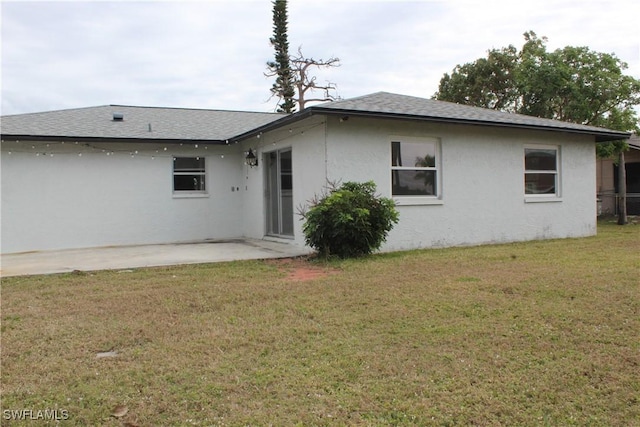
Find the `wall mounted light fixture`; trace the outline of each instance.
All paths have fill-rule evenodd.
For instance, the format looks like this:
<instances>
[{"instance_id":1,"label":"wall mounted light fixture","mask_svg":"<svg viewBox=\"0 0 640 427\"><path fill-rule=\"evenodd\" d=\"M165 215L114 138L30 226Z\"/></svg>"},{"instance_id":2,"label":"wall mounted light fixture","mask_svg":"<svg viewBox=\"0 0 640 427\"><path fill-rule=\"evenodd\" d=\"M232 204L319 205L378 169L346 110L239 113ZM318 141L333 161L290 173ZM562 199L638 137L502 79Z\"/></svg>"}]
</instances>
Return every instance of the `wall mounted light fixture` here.
<instances>
[{"instance_id":1,"label":"wall mounted light fixture","mask_svg":"<svg viewBox=\"0 0 640 427\"><path fill-rule=\"evenodd\" d=\"M258 166L258 159L252 149L250 148L245 158L245 164L253 168L254 167Z\"/></svg>"}]
</instances>

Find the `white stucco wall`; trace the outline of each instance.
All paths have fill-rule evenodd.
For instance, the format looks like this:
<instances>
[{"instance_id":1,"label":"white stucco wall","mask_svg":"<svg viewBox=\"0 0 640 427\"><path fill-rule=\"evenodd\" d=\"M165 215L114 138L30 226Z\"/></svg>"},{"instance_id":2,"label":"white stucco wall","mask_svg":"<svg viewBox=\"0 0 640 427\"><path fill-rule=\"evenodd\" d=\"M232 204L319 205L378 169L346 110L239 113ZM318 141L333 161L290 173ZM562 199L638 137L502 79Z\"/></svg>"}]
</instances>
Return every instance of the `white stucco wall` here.
<instances>
[{"instance_id":1,"label":"white stucco wall","mask_svg":"<svg viewBox=\"0 0 640 427\"><path fill-rule=\"evenodd\" d=\"M243 142L242 146L245 153L250 148L256 151L261 163L257 168L245 168L245 180L247 190L244 195L243 222L244 236L254 238L265 238L266 224L264 181L265 177L264 156L273 151L291 148L292 152L294 221L294 234L292 244L304 245L301 217L298 213L315 194L319 194L326 183L326 153L325 136L326 130L324 117L312 117L285 128L263 134L259 138L255 137Z\"/></svg>"},{"instance_id":2,"label":"white stucco wall","mask_svg":"<svg viewBox=\"0 0 640 427\"><path fill-rule=\"evenodd\" d=\"M101 144L99 149L85 149L67 144L52 144L48 148L42 143L3 143L1 163L2 208L1 253L114 245L165 243L244 237L265 238L264 155L270 151L291 148L293 163L294 236L291 243L304 245L301 220L296 211L324 189L328 181L375 181L381 195L391 197L391 136L439 138L441 148L441 199L432 204L399 205L400 223L395 226L382 250L386 251L439 246L468 245L536 239L587 236L596 233L595 148L590 137L547 132L413 122L401 122L354 117L342 122L336 117L313 116L287 127L229 146L210 146L150 144L139 145ZM541 203L528 203L524 194L524 148L528 143L560 146L560 199ZM172 156L205 156L207 172L207 194L203 197L176 197L172 191ZM256 169L244 165L244 152L250 148L255 151L261 163Z\"/></svg>"},{"instance_id":3,"label":"white stucco wall","mask_svg":"<svg viewBox=\"0 0 640 427\"><path fill-rule=\"evenodd\" d=\"M242 235L241 222L236 219L242 208L242 159L239 146L210 146L147 144L142 145L120 144L99 144L99 149L63 144L22 141L18 144L7 142L2 143L2 184L1 253L114 245L166 243L238 237ZM206 183L207 193L204 197L176 197L172 191L173 155L184 156L202 156L206 158L207 179Z\"/></svg>"},{"instance_id":4,"label":"white stucco wall","mask_svg":"<svg viewBox=\"0 0 640 427\"><path fill-rule=\"evenodd\" d=\"M343 122L336 117L313 117L297 124L295 128L266 133L243 144L245 152L250 147L262 154L291 146L293 155L294 186L294 205L296 209L321 192L328 181L375 181L381 195L391 198L391 136L439 138L441 151L441 199L431 204L399 204L400 221L391 232L382 251L430 247L452 246L594 235L596 230L595 173L595 148L590 137L538 131L514 130L472 126L448 125L419 122L400 122L353 117ZM561 198L533 203L524 195L524 147L532 144L559 146ZM249 189L245 194L244 211L244 228L246 236L260 238L264 237L264 168L258 167L247 171L246 181ZM296 214L294 237L295 244L303 244L302 223Z\"/></svg>"},{"instance_id":5,"label":"white stucco wall","mask_svg":"<svg viewBox=\"0 0 640 427\"><path fill-rule=\"evenodd\" d=\"M595 150L592 138L548 132L501 129L474 126L448 125L412 122L399 122L351 117L346 123L330 118L327 125L327 150L328 180L376 181L380 194L391 198L391 136L425 137L438 138L441 143L441 171L442 187L441 200L435 204L398 206L400 221L391 232L387 242L382 249L386 251L424 247L463 245L594 235L596 230L595 171ZM528 143L560 146L560 176L561 198L546 202L532 203L524 197L524 148Z\"/></svg>"}]
</instances>

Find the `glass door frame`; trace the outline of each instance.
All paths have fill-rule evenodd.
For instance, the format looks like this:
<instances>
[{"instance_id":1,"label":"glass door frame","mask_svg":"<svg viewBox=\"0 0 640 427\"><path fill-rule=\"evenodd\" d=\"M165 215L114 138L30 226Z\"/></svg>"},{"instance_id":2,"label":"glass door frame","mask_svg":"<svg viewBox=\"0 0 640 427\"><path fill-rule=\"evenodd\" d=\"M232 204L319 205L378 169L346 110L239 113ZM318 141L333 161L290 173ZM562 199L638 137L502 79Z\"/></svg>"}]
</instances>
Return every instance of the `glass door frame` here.
<instances>
[{"instance_id":1,"label":"glass door frame","mask_svg":"<svg viewBox=\"0 0 640 427\"><path fill-rule=\"evenodd\" d=\"M269 236L279 237L291 239L294 238L293 215L293 179L292 148L288 147L263 153L264 174L265 214L265 234Z\"/></svg>"}]
</instances>

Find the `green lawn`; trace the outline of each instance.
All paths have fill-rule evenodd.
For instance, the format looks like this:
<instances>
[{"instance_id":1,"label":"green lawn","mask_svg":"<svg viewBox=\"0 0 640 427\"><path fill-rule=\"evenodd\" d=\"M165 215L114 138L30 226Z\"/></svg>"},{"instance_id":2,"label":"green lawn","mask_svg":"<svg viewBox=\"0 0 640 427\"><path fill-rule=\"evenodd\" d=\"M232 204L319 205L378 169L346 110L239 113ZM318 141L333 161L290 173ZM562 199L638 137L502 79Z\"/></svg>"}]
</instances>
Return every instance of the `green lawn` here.
<instances>
[{"instance_id":1,"label":"green lawn","mask_svg":"<svg viewBox=\"0 0 640 427\"><path fill-rule=\"evenodd\" d=\"M378 255L362 259L324 263L304 261L251 261L179 267L9 278L2 280L2 425L46 425L46 420L19 422L10 419L13 409L33 418L56 409L62 426L314 425L559 426L640 426L640 225L619 226L602 222L597 237L477 247L428 250ZM323 274L309 281L290 276L297 268L311 268ZM129 411L119 419L110 414L119 404ZM98 352L117 351L116 357L97 358Z\"/></svg>"}]
</instances>

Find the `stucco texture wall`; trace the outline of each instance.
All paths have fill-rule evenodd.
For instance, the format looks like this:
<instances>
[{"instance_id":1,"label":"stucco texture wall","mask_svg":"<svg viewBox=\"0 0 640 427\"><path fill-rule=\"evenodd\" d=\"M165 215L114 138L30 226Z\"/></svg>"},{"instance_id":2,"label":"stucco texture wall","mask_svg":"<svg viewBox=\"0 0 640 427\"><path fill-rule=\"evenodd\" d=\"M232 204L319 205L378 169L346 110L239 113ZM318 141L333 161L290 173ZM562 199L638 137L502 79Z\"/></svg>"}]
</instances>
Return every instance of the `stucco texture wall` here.
<instances>
[{"instance_id":1,"label":"stucco texture wall","mask_svg":"<svg viewBox=\"0 0 640 427\"><path fill-rule=\"evenodd\" d=\"M439 197L414 203L411 198L397 199L400 221L391 232L382 251L541 239L586 236L596 233L596 190L594 142L588 137L550 132L374 119L353 116L346 120L318 115L230 146L169 145L148 143L140 145L102 144L104 150L90 149L78 156L77 147L53 143L45 155L36 155L46 149L41 142L34 150L28 142L2 144L2 253L115 245L167 243L243 237L265 238L265 155L274 150L291 149L293 176L294 233L289 243L305 245L298 209L304 209L313 197L322 193L328 182L374 181L381 195L391 197L391 140L399 138L435 138L439 143ZM524 195L524 147L537 144L556 146L559 150L560 176L560 197L534 203ZM172 156L205 156L207 194L192 197L175 196L172 191ZM244 154L251 147L262 163L255 169L244 165Z\"/></svg>"},{"instance_id":2,"label":"stucco texture wall","mask_svg":"<svg viewBox=\"0 0 640 427\"><path fill-rule=\"evenodd\" d=\"M326 175L326 134L325 117L315 116L296 123L291 126L266 133L243 142L242 146L245 153L250 148L256 151L261 163L258 167L245 170L246 191L243 198L243 229L245 237L264 239L266 230L265 221L266 210L265 197L265 169L264 164L265 158L270 152L291 148L292 158L293 182L293 218L294 231L292 239L287 239L289 243L304 246L301 217L298 212L305 208L313 197L320 194L327 184Z\"/></svg>"},{"instance_id":3,"label":"stucco texture wall","mask_svg":"<svg viewBox=\"0 0 640 427\"><path fill-rule=\"evenodd\" d=\"M397 121L352 117L346 121L329 118L327 125L327 174L329 180L375 181L381 195L391 198L391 139L403 136L437 138L440 142L440 165L441 193L439 199L427 204L406 204L406 198L399 200L400 221L391 232L383 251L429 247L438 247L593 235L596 231L595 166L594 142L590 138L549 132L502 129L485 127ZM524 195L524 146L538 144L558 146L560 155L560 198L533 203Z\"/></svg>"},{"instance_id":4,"label":"stucco texture wall","mask_svg":"<svg viewBox=\"0 0 640 427\"><path fill-rule=\"evenodd\" d=\"M237 219L242 203L241 191L242 181L241 169L242 159L239 147L194 146L190 144L181 145L147 144L138 145L100 144L100 149L88 149L67 144L30 143L25 141L13 146L5 141L2 148L2 253L117 245L166 243L237 237L242 235L241 224ZM203 156L206 160L206 194L195 197L176 197L172 192L173 174L173 156Z\"/></svg>"}]
</instances>

